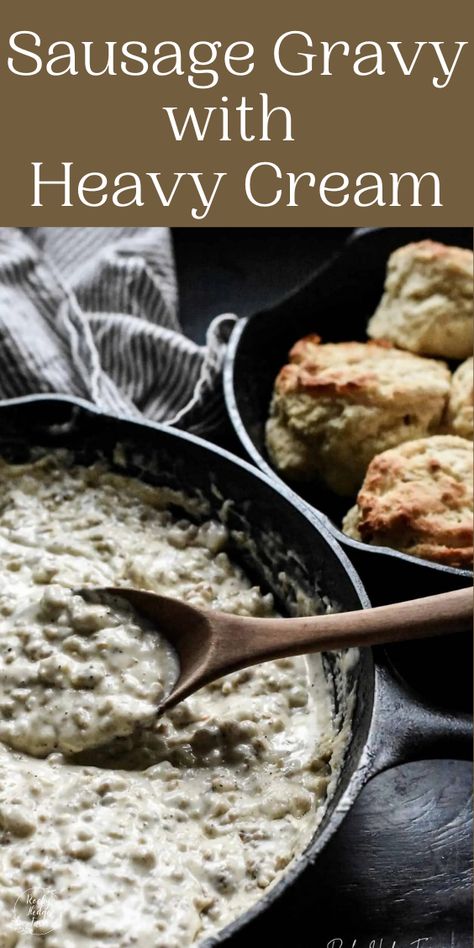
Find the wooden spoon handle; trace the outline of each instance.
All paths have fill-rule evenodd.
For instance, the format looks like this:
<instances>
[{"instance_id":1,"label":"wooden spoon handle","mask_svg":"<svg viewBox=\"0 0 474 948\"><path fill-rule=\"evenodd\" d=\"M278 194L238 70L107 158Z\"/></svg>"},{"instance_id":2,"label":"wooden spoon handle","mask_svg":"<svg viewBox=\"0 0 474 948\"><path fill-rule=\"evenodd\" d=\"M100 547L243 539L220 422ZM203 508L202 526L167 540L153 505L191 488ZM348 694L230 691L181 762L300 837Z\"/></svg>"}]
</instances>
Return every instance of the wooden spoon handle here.
<instances>
[{"instance_id":1,"label":"wooden spoon handle","mask_svg":"<svg viewBox=\"0 0 474 948\"><path fill-rule=\"evenodd\" d=\"M472 627L473 592L470 587L443 594L389 605L371 609L294 619L245 619L235 616L227 616L227 630L223 644L226 664L236 668L264 660L280 658L303 653L337 650L349 647L362 647L396 642L464 631Z\"/></svg>"}]
</instances>

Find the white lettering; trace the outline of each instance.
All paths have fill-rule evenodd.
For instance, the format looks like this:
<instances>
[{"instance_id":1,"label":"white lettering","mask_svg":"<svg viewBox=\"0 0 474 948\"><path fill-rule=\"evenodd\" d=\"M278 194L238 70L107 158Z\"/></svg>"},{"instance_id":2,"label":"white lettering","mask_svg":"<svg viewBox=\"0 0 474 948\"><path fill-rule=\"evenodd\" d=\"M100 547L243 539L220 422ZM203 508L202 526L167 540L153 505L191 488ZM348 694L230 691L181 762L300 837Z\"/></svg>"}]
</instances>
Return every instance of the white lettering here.
<instances>
[{"instance_id":1,"label":"white lettering","mask_svg":"<svg viewBox=\"0 0 474 948\"><path fill-rule=\"evenodd\" d=\"M308 187L314 188L316 183L316 179L314 174L310 172L303 172L297 175L292 172L288 173L289 189L289 198L286 206L291 207L297 207L298 205L296 201L296 189L298 184L301 179L305 178L309 179Z\"/></svg>"},{"instance_id":2,"label":"white lettering","mask_svg":"<svg viewBox=\"0 0 474 948\"><path fill-rule=\"evenodd\" d=\"M114 191L112 200L114 205L121 207L128 207L133 205L140 206L144 206L144 202L142 199L142 187L141 180L138 174L131 172L122 172L115 177L114 183L114 187L119 189ZM128 192L132 192L129 200L120 200L121 195L127 194ZM122 182L130 180L130 184L122 184Z\"/></svg>"},{"instance_id":3,"label":"white lettering","mask_svg":"<svg viewBox=\"0 0 474 948\"><path fill-rule=\"evenodd\" d=\"M199 141L203 141L207 133L211 117L216 110L216 106L209 106L204 108L204 112L208 114L206 118L200 125L194 107L190 107L187 112L185 118L180 128L174 114L179 109L176 107L163 106L163 111L165 111L168 117L174 137L176 141L182 141L187 129L190 124L194 130L195 137Z\"/></svg>"},{"instance_id":4,"label":"white lettering","mask_svg":"<svg viewBox=\"0 0 474 948\"><path fill-rule=\"evenodd\" d=\"M442 46L444 46L444 42L431 42L430 45L434 48L446 79L444 83L440 82L439 77L433 77L432 82L436 88L444 88L449 84L464 46L468 45L466 41L458 41L454 43L458 48L457 52L455 56L450 69L441 49Z\"/></svg>"},{"instance_id":5,"label":"white lettering","mask_svg":"<svg viewBox=\"0 0 474 948\"><path fill-rule=\"evenodd\" d=\"M202 202L203 209L203 213L199 214L197 209L193 208L191 212L192 216L195 220L201 220L206 217L212 205L222 180L227 174L227 172L216 172L212 174L217 180L211 193L207 196L201 184L200 179L202 173L189 173L193 180L197 191Z\"/></svg>"},{"instance_id":6,"label":"white lettering","mask_svg":"<svg viewBox=\"0 0 474 948\"><path fill-rule=\"evenodd\" d=\"M278 165L271 162L260 162L255 164L247 171L245 179L245 192L248 199L252 204L258 207L270 207L275 205L280 201L282 193L281 189L277 189L275 196L272 200L265 202L260 201L255 197L253 189L254 185L253 179L256 172L263 168L269 168L273 170L277 179L282 180L282 173Z\"/></svg>"},{"instance_id":7,"label":"white lettering","mask_svg":"<svg viewBox=\"0 0 474 948\"><path fill-rule=\"evenodd\" d=\"M161 202L164 207L169 207L174 197L182 178L186 176L186 172L174 172L175 182L169 195L165 195L165 194L158 179L162 174L159 172L148 172L147 175L151 180Z\"/></svg>"},{"instance_id":8,"label":"white lettering","mask_svg":"<svg viewBox=\"0 0 474 948\"><path fill-rule=\"evenodd\" d=\"M249 62L246 68L237 70L234 66L232 62L247 62L254 54L254 49L253 45L245 41L232 42L225 52L224 59L225 68L233 75L238 76L246 76L253 72L254 66L254 62ZM242 47L244 51L241 55L234 51L237 47Z\"/></svg>"},{"instance_id":9,"label":"white lettering","mask_svg":"<svg viewBox=\"0 0 474 948\"><path fill-rule=\"evenodd\" d=\"M399 41L388 41L387 45L391 46L401 67L402 71L405 76L410 76L413 70L422 49L426 45L426 41L417 41L416 45L417 47L415 54L410 64L407 63L400 50L401 42Z\"/></svg>"},{"instance_id":10,"label":"white lettering","mask_svg":"<svg viewBox=\"0 0 474 948\"><path fill-rule=\"evenodd\" d=\"M175 73L182 76L184 73L182 66L182 61L181 50L178 44L172 41L159 42L155 47L154 54L156 58L153 63L152 69L154 74L160 76L167 76ZM170 65L168 69L161 69L162 63L166 63L170 60ZM162 53L162 49L170 48L171 53Z\"/></svg>"},{"instance_id":11,"label":"white lettering","mask_svg":"<svg viewBox=\"0 0 474 948\"><path fill-rule=\"evenodd\" d=\"M99 76L107 74L113 76L117 74L115 70L115 56L114 51L117 44L115 41L106 41L105 45L107 49L107 57L105 65L102 70L94 70L92 66L92 58L91 54L95 43L88 41L82 42L84 49L84 63L86 72L92 76Z\"/></svg>"},{"instance_id":12,"label":"white lettering","mask_svg":"<svg viewBox=\"0 0 474 948\"><path fill-rule=\"evenodd\" d=\"M72 75L77 76L78 72L76 65L76 59L74 46L70 42L64 41L58 41L50 45L48 49L48 56L51 56L46 66L46 71L49 75L54 76ZM64 62L66 63L63 69L58 69L54 68L56 64ZM57 51L65 49L63 53Z\"/></svg>"},{"instance_id":13,"label":"white lettering","mask_svg":"<svg viewBox=\"0 0 474 948\"><path fill-rule=\"evenodd\" d=\"M353 67L355 74L362 76L369 76L375 74L382 76L386 74L383 68L383 55L381 47L377 42L360 42L356 47L355 51L357 58ZM361 64L367 61L371 61L374 60L372 68L362 71ZM361 55L365 48L373 49L373 52Z\"/></svg>"},{"instance_id":14,"label":"white lettering","mask_svg":"<svg viewBox=\"0 0 474 948\"><path fill-rule=\"evenodd\" d=\"M338 192L347 190L349 183L349 179L346 174L338 172L332 172L325 175L321 180L319 190L321 199L327 206L334 207L339 207L347 204L350 196L346 193L340 201L331 201L327 196L326 192ZM331 186L329 182L331 178L341 179L342 183L336 186Z\"/></svg>"},{"instance_id":15,"label":"white lettering","mask_svg":"<svg viewBox=\"0 0 474 948\"><path fill-rule=\"evenodd\" d=\"M41 56L20 46L16 42L17 38L32 37L34 41L34 46L41 47L41 39L37 33L30 31L18 31L10 36L9 45L10 49L14 52L18 52L35 63L35 68L28 71L22 71L16 68L14 57L8 57L8 69L14 74L20 76L30 76L38 74L41 70L42 66L42 61Z\"/></svg>"},{"instance_id":16,"label":"white lettering","mask_svg":"<svg viewBox=\"0 0 474 948\"><path fill-rule=\"evenodd\" d=\"M344 41L338 41L331 45L326 42L322 42L323 52L323 69L321 72L321 76L331 76L332 74L330 66L331 57L333 50L339 47L343 49L342 55L346 57L349 55L350 49L349 44Z\"/></svg>"},{"instance_id":17,"label":"white lettering","mask_svg":"<svg viewBox=\"0 0 474 948\"><path fill-rule=\"evenodd\" d=\"M147 47L145 43L137 41L129 41L124 44L122 48L122 55L127 59L139 63L141 67L140 69L129 69L126 61L121 61L120 67L122 72L126 75L133 76L140 76L146 74L148 71L148 62L144 57L131 52L132 47L138 49L141 53L146 54L147 50Z\"/></svg>"},{"instance_id":18,"label":"white lettering","mask_svg":"<svg viewBox=\"0 0 474 948\"><path fill-rule=\"evenodd\" d=\"M216 61L218 49L223 45L220 41L211 42L201 41L193 44L190 48L189 54L191 61L190 71L192 75L188 76L188 82L192 87L208 89L213 87L217 84L219 77L219 73L215 70L206 68ZM198 57L198 52L201 48L209 53L209 57L202 59ZM209 82L199 82L194 78L196 76L209 77Z\"/></svg>"},{"instance_id":19,"label":"white lettering","mask_svg":"<svg viewBox=\"0 0 474 948\"><path fill-rule=\"evenodd\" d=\"M61 206L66 207L72 207L71 198L71 172L72 162L62 162L64 169L64 175L63 179L55 180L42 180L40 175L43 162L32 162L34 173L34 199L31 207L42 207L41 195L41 188L44 186L54 185L63 187L63 201Z\"/></svg>"},{"instance_id":20,"label":"white lettering","mask_svg":"<svg viewBox=\"0 0 474 948\"><path fill-rule=\"evenodd\" d=\"M410 178L413 186L412 201L409 206L414 207L421 207L420 198L420 192L421 184L424 178L431 178L433 183L433 200L431 204L432 207L442 207L440 196L440 181L438 175L432 172L425 172L420 178L414 172L406 172L400 175L391 171L392 187L392 201L390 206L395 207L400 207L399 196L399 188L401 181L405 178Z\"/></svg>"},{"instance_id":21,"label":"white lettering","mask_svg":"<svg viewBox=\"0 0 474 948\"><path fill-rule=\"evenodd\" d=\"M274 61L278 69L286 75L291 76L295 76L306 75L312 71L312 63L317 54L304 53L298 52L297 56L302 58L306 64L296 71L287 68L283 64L281 57L282 47L288 38L295 36L303 37L308 48L312 50L313 46L312 40L308 33L301 31L288 31L280 36L276 42L274 48Z\"/></svg>"},{"instance_id":22,"label":"white lettering","mask_svg":"<svg viewBox=\"0 0 474 948\"><path fill-rule=\"evenodd\" d=\"M356 179L356 184L357 190L354 196L354 202L357 206L364 207L372 206L376 204L381 207L385 206L384 195L384 188L382 179L379 174L371 172L367 172L359 175ZM372 200L363 201L361 196L367 193L371 193L372 191L376 191ZM361 187L366 179L370 181L373 179L374 183Z\"/></svg>"},{"instance_id":23,"label":"white lettering","mask_svg":"<svg viewBox=\"0 0 474 948\"><path fill-rule=\"evenodd\" d=\"M267 93L260 93L262 104L262 135L259 141L272 141L268 133L269 120L272 115L280 111L285 118L285 136L281 139L284 141L294 141L292 134L292 117L289 109L283 106L275 106L269 110L269 97Z\"/></svg>"},{"instance_id":24,"label":"white lettering","mask_svg":"<svg viewBox=\"0 0 474 948\"><path fill-rule=\"evenodd\" d=\"M108 199L107 193L102 195L98 201L91 201L87 199L86 192L95 193L103 191L107 186L107 179L106 175L100 172L91 172L83 175L80 179L78 183L77 189L79 201L83 204L89 207L99 207L106 203ZM98 179L98 185L87 184L88 180Z\"/></svg>"}]
</instances>

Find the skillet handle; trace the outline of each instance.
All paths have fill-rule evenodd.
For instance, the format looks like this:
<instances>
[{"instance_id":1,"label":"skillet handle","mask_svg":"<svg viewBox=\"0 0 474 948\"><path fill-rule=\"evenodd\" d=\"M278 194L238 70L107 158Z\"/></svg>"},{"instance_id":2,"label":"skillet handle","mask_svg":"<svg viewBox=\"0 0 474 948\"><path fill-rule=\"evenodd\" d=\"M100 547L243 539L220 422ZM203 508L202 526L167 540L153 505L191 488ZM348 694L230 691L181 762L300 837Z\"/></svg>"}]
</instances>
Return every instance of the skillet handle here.
<instances>
[{"instance_id":1,"label":"skillet handle","mask_svg":"<svg viewBox=\"0 0 474 948\"><path fill-rule=\"evenodd\" d=\"M472 720L469 715L438 710L423 703L403 684L385 664L376 664L374 711L372 720L370 744L370 756L366 773L366 780L394 766L416 760L441 758L467 760L472 760L473 740Z\"/></svg>"},{"instance_id":2,"label":"skillet handle","mask_svg":"<svg viewBox=\"0 0 474 948\"><path fill-rule=\"evenodd\" d=\"M454 569L401 554L397 551L386 548L370 547L352 539L337 531L337 539L358 573L367 592L372 606L386 605L398 601L419 598L471 586L473 581L472 571Z\"/></svg>"}]
</instances>

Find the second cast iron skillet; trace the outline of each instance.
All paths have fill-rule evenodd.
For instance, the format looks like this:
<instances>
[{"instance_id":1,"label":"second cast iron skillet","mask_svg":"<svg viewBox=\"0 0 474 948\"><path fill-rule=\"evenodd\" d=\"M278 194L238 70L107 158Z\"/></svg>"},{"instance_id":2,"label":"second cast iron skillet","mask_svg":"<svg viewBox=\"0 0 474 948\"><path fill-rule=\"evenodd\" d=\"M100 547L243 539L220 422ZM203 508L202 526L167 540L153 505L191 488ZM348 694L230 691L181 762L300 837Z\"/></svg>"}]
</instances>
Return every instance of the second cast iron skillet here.
<instances>
[{"instance_id":1,"label":"second cast iron skillet","mask_svg":"<svg viewBox=\"0 0 474 948\"><path fill-rule=\"evenodd\" d=\"M277 305L238 322L233 332L227 354L224 376L225 399L232 425L247 455L263 472L274 478L279 477L268 458L265 447L265 428L274 380L279 370L285 364L291 346L304 335L315 332L322 337L323 342L367 339L366 326L382 294L387 259L392 251L403 244L427 238L464 247L472 246L472 231L468 229L387 229L355 231L343 248L306 283ZM470 573L421 560L383 547L372 547L347 537L339 529L342 517L352 503L350 498L340 498L319 486L288 484L313 507L348 554L362 578L374 605L457 587L467 582Z\"/></svg>"},{"instance_id":2,"label":"second cast iron skillet","mask_svg":"<svg viewBox=\"0 0 474 948\"><path fill-rule=\"evenodd\" d=\"M156 484L166 485L206 500L213 516L224 518L234 537L236 559L241 559L248 573L266 588L272 590L283 614L291 611L296 589L311 597L318 593L328 597L345 610L369 607L369 602L359 577L325 523L281 483L273 483L260 472L221 449L192 436L150 423L130 421L101 414L87 403L67 397L32 396L0 405L0 455L19 462L29 459L34 448L66 447L79 463L88 464L104 456L117 469ZM354 688L355 699L350 742L324 817L306 848L283 873L278 883L244 914L200 947L205 948L222 944L251 945L253 928L262 912L271 912L275 902L308 871L354 802L361 789L373 775L394 764L428 756L469 756L472 739L468 717L429 709L408 692L384 664L374 665L371 649L365 649L347 667L336 653L325 657L325 675L333 696L334 711L341 725L347 718L350 708L349 691ZM457 650L456 637L450 637L452 650ZM242 531L249 543L241 544Z\"/></svg>"}]
</instances>

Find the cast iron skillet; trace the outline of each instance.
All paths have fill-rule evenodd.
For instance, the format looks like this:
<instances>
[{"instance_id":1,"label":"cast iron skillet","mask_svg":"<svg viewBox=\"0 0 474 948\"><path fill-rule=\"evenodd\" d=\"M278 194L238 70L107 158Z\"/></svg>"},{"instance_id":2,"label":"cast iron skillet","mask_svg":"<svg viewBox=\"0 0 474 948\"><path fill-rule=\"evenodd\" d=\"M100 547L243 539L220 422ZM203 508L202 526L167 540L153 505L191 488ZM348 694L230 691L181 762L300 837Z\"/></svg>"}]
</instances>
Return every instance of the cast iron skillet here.
<instances>
[{"instance_id":1,"label":"cast iron skillet","mask_svg":"<svg viewBox=\"0 0 474 948\"><path fill-rule=\"evenodd\" d=\"M324 341L363 340L368 319L374 311L382 293L386 264L389 254L397 247L409 242L428 238L464 247L472 246L472 230L457 228L453 229L384 229L357 231L350 237L344 248L319 270L308 282L277 305L237 323L229 344L224 373L224 386L227 409L235 431L247 455L265 473L275 479L280 478L268 461L264 441L264 431L274 380L294 341L311 332L317 332ZM317 512L345 550L361 576L374 605L398 598L409 598L412 584L420 595L464 585L471 574L465 571L441 566L381 547L371 547L345 536L337 527L351 503L350 497L341 499L322 488L298 485L295 489ZM394 578L387 598L387 573Z\"/></svg>"},{"instance_id":2,"label":"cast iron skillet","mask_svg":"<svg viewBox=\"0 0 474 948\"><path fill-rule=\"evenodd\" d=\"M68 397L32 396L9 401L0 406L0 455L20 462L29 458L32 446L70 448L78 462L89 463L98 457L107 457L115 467L154 483L165 484L208 499L214 515L220 516L222 498L229 500L226 517L231 530L245 529L255 545L242 549L237 542L234 555L242 560L251 575L273 591L282 609L291 608L292 581L310 595L319 590L346 610L370 606L360 579L329 529L307 506L281 484L274 483L250 466L223 450L191 436L152 423L140 423L103 415L87 403ZM347 714L347 689L355 688L352 736L333 796L329 802L325 816L304 853L295 860L278 883L259 902L216 936L206 940L202 947L234 943L245 925L245 938L250 935L249 926L313 863L353 803L361 789L373 775L396 763L425 756L464 756L470 754L470 727L466 716L446 714L427 708L405 690L386 666L375 664L370 650L363 651L347 676L347 689L334 693L335 710L342 722ZM343 682L339 655L325 656L325 670L329 683ZM283 585L278 574L284 569L290 580Z\"/></svg>"}]
</instances>

